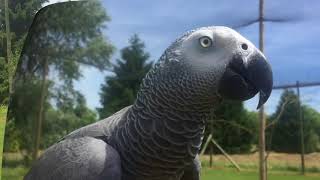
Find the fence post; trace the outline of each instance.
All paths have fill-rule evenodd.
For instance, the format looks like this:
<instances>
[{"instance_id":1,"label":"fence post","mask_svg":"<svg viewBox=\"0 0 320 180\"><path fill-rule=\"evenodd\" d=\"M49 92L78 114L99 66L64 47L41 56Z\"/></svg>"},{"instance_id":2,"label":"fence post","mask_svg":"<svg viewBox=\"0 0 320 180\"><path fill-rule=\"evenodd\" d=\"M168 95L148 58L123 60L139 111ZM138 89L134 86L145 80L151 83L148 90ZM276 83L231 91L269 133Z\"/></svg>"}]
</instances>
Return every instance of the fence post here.
<instances>
[{"instance_id":1,"label":"fence post","mask_svg":"<svg viewBox=\"0 0 320 180\"><path fill-rule=\"evenodd\" d=\"M302 111L300 95L300 87L299 89L300 85L298 80L296 83L298 99L298 103L299 109L298 116L300 128L300 134L301 156L301 172L303 176L305 173L305 160L304 156L305 152L304 137L304 129L303 125L304 127L302 116L303 111L302 113Z\"/></svg>"},{"instance_id":2,"label":"fence post","mask_svg":"<svg viewBox=\"0 0 320 180\"><path fill-rule=\"evenodd\" d=\"M267 180L266 169L265 141L265 134L266 118L264 112L264 105L262 105L259 112L260 123L259 134L259 170L260 180ZM264 21L264 0L260 0L259 3L259 48L262 53L264 50L264 24L263 19Z\"/></svg>"},{"instance_id":3,"label":"fence post","mask_svg":"<svg viewBox=\"0 0 320 180\"><path fill-rule=\"evenodd\" d=\"M213 145L212 144L210 145L209 143L210 149L210 161L209 165L210 163L210 168L212 168L213 162L213 157L212 159L213 153ZM210 123L210 133L212 134L209 134L213 136L213 118Z\"/></svg>"}]
</instances>

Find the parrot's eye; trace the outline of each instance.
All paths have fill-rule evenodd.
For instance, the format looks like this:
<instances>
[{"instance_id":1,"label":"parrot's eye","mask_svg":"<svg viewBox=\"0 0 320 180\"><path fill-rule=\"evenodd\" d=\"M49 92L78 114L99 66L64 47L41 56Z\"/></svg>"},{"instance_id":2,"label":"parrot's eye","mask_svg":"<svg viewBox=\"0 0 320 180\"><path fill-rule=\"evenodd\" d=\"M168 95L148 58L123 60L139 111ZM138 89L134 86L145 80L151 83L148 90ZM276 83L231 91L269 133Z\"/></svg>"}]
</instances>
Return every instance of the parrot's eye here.
<instances>
[{"instance_id":1,"label":"parrot's eye","mask_svg":"<svg viewBox=\"0 0 320 180\"><path fill-rule=\"evenodd\" d=\"M212 41L209 37L205 36L203 38L202 36L199 40L201 46L205 48L207 48L211 46L212 45Z\"/></svg>"}]
</instances>

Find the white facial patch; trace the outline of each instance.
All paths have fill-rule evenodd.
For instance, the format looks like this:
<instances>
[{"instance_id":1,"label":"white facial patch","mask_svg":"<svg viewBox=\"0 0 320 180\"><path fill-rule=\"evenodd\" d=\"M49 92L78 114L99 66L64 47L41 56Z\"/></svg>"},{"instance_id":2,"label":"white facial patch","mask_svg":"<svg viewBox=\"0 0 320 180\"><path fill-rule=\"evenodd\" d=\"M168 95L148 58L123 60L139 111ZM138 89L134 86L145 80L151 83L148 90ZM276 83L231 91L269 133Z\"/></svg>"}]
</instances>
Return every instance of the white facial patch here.
<instances>
[{"instance_id":1,"label":"white facial patch","mask_svg":"<svg viewBox=\"0 0 320 180\"><path fill-rule=\"evenodd\" d=\"M197 71L209 71L223 69L236 54L241 55L246 62L246 57L250 55L254 50L254 45L249 41L235 31L229 28L220 26L211 27L201 28L197 30L191 34L182 42L181 49L179 49L184 57L186 63L187 63ZM207 46L207 42L208 38L211 42ZM246 46L246 49L242 48ZM241 45L246 44L243 46Z\"/></svg>"}]
</instances>

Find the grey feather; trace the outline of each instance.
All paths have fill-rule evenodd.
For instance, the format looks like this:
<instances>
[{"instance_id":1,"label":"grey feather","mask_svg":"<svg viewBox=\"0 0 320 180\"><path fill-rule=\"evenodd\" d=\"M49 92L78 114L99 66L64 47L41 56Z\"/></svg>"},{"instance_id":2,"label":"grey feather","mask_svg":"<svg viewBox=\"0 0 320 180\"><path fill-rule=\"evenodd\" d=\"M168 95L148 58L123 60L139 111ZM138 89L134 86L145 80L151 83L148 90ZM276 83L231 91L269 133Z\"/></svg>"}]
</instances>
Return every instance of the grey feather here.
<instances>
[{"instance_id":1,"label":"grey feather","mask_svg":"<svg viewBox=\"0 0 320 180\"><path fill-rule=\"evenodd\" d=\"M185 168L184 173L181 179L179 180L200 180L201 163L199 157L199 155L197 155L195 159L194 159L192 164L191 164Z\"/></svg>"},{"instance_id":2,"label":"grey feather","mask_svg":"<svg viewBox=\"0 0 320 180\"><path fill-rule=\"evenodd\" d=\"M36 163L25 177L25 180L99 180L109 179L116 180L121 180L121 163L119 155L112 147L101 140L90 137L83 137L81 138L64 140L54 145L48 149L46 151Z\"/></svg>"},{"instance_id":3,"label":"grey feather","mask_svg":"<svg viewBox=\"0 0 320 180\"><path fill-rule=\"evenodd\" d=\"M68 135L63 138L63 139L76 138L88 136L91 137L106 137L103 139L108 139L111 135L112 131L114 130L116 126L121 126L122 121L126 120L124 119L126 118L122 118L126 113L131 106L129 106L122 109L111 116L105 119L101 120L97 122L86 126L76 130L72 132Z\"/></svg>"}]
</instances>

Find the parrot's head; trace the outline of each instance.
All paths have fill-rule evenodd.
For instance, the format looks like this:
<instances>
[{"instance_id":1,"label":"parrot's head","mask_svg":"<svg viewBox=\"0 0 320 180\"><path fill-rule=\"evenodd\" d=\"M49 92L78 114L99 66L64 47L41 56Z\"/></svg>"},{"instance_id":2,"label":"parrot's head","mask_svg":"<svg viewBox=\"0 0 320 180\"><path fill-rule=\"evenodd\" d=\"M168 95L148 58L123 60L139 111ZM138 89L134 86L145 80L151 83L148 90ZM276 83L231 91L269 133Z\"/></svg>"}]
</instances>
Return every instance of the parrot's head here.
<instances>
[{"instance_id":1,"label":"parrot's head","mask_svg":"<svg viewBox=\"0 0 320 180\"><path fill-rule=\"evenodd\" d=\"M273 78L271 68L264 55L248 40L235 31L227 27L217 26L210 27L205 27L194 30L187 33L180 38L167 49L167 61L178 61L187 70L189 74L196 74L207 78L207 81L203 78L200 80L205 84L207 88L210 88L210 92L225 99L236 100L246 100L251 98L259 92L260 96L258 108L267 101L271 93L273 82Z\"/></svg>"}]
</instances>

